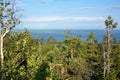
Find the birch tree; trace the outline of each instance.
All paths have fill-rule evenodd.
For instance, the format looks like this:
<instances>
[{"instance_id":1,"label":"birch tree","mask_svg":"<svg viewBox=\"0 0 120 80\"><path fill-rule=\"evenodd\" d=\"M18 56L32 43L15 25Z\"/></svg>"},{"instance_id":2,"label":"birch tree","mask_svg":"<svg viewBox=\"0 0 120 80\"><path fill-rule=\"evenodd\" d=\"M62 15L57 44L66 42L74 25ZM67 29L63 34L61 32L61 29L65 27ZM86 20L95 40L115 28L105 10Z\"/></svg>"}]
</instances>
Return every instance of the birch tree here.
<instances>
[{"instance_id":1,"label":"birch tree","mask_svg":"<svg viewBox=\"0 0 120 80\"><path fill-rule=\"evenodd\" d=\"M3 46L4 42L4 38L10 31L10 30L20 23L19 18L18 19L16 12L17 14L18 10L16 10L15 6L15 2L17 1L14 0L0 0L0 46L1 60L1 69L5 68L4 67L4 47Z\"/></svg>"}]
</instances>

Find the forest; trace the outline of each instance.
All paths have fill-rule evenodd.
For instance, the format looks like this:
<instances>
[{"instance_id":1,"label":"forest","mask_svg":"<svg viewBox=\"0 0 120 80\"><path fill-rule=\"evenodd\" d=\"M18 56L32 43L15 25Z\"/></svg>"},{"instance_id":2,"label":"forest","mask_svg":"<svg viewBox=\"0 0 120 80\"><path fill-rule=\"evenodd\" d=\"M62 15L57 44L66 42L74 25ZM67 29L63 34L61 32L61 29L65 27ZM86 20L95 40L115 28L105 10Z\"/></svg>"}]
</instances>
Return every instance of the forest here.
<instances>
[{"instance_id":1,"label":"forest","mask_svg":"<svg viewBox=\"0 0 120 80\"><path fill-rule=\"evenodd\" d=\"M0 4L0 49L1 53L0 56L1 56L0 61L1 62L0 67L0 79L3 80L120 80L120 41L117 40L111 32L113 29L117 27L117 23L113 21L112 17L110 16L102 23L105 23L106 29L106 34L102 37L103 41L99 43L98 40L93 32L90 33L88 38L87 38L83 40L82 41L81 36L70 36L71 31L65 31L65 39L61 41L58 41L53 37L52 36L48 38L47 42L44 42L44 38L36 39L38 38L32 38L32 37L30 33L26 28L23 32L13 31L11 32L12 29L17 26L20 22L19 18L14 14L17 12L13 7L13 5L11 9L11 2L7 1L1 1Z\"/></svg>"}]
</instances>

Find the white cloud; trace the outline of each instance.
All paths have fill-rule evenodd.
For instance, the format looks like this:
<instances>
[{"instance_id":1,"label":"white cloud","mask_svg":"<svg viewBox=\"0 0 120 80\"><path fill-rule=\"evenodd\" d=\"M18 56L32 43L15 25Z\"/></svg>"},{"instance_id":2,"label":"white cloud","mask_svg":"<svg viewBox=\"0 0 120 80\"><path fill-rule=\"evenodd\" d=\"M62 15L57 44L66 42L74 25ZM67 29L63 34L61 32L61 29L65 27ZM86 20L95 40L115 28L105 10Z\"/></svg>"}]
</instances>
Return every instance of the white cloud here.
<instances>
[{"instance_id":1,"label":"white cloud","mask_svg":"<svg viewBox=\"0 0 120 80\"><path fill-rule=\"evenodd\" d=\"M44 3L49 2L54 0L36 0L37 2Z\"/></svg>"},{"instance_id":2,"label":"white cloud","mask_svg":"<svg viewBox=\"0 0 120 80\"><path fill-rule=\"evenodd\" d=\"M102 17L73 17L72 19L76 21L101 21L106 20Z\"/></svg>"},{"instance_id":3,"label":"white cloud","mask_svg":"<svg viewBox=\"0 0 120 80\"><path fill-rule=\"evenodd\" d=\"M59 21L63 21L65 19L61 17L29 17L31 18L26 18L22 19L23 21L32 22L46 22Z\"/></svg>"},{"instance_id":4,"label":"white cloud","mask_svg":"<svg viewBox=\"0 0 120 80\"><path fill-rule=\"evenodd\" d=\"M48 22L61 21L102 21L106 19L102 17L56 17L52 16L54 17L50 16L52 17L33 17L27 18L23 18L22 21L31 22Z\"/></svg>"},{"instance_id":5,"label":"white cloud","mask_svg":"<svg viewBox=\"0 0 120 80\"><path fill-rule=\"evenodd\" d=\"M65 1L63 0L36 0L37 2L44 3L55 1Z\"/></svg>"}]
</instances>

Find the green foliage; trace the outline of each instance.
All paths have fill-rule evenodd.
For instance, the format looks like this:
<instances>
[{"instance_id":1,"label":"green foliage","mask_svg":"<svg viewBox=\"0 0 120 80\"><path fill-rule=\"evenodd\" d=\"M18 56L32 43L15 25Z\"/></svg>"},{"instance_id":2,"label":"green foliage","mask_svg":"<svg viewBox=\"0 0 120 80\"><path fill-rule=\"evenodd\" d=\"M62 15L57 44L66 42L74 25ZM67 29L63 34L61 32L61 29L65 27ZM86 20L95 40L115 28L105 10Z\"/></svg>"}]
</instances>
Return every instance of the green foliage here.
<instances>
[{"instance_id":1,"label":"green foliage","mask_svg":"<svg viewBox=\"0 0 120 80\"><path fill-rule=\"evenodd\" d=\"M110 32L112 29L116 28L117 24L116 22L115 24L111 16L109 16L105 22L106 28L107 28L110 35L110 43L112 43L111 47L110 48L111 52L110 57L111 67L110 65L111 72L104 77L103 76L103 69L104 65L103 56L104 50L105 52L107 48L106 44L108 36L104 36L104 38L103 42L99 43L98 42L96 37L94 33L92 31L89 36L86 40L82 40L77 36L71 37L71 30L66 30L65 33L65 40L61 41L57 41L54 37L49 37L46 43L44 42L44 38L38 39L33 39L30 34L29 31L25 30L23 32L19 32L15 31L8 34L7 35L4 39L4 65L2 69L1 67L0 73L2 73L2 78L5 80L115 80L120 79L120 42L116 42L118 41L110 34ZM8 31L13 28L20 23L20 20L16 17L15 13L17 12L16 8L13 9L12 5L14 0L1 0L0 3L0 24L1 32L2 36L8 29Z\"/></svg>"},{"instance_id":2,"label":"green foliage","mask_svg":"<svg viewBox=\"0 0 120 80\"><path fill-rule=\"evenodd\" d=\"M92 31L87 39L87 41L93 43L97 43L98 42L96 37Z\"/></svg>"},{"instance_id":3,"label":"green foliage","mask_svg":"<svg viewBox=\"0 0 120 80\"><path fill-rule=\"evenodd\" d=\"M38 41L36 40L32 40L32 39L29 32L26 30L22 33L18 32L13 32L10 37L9 35L6 39L5 37L6 43L5 45L4 43L5 49L5 75L3 76L7 77L4 79L9 80L11 79L16 80L25 80L27 79L32 80L34 77L34 75L37 69L40 64L40 61L37 61L41 59L37 57L41 54L38 54L40 50L38 48ZM9 44L9 48L8 46ZM34 63L35 62L37 63Z\"/></svg>"},{"instance_id":4,"label":"green foliage","mask_svg":"<svg viewBox=\"0 0 120 80\"><path fill-rule=\"evenodd\" d=\"M117 27L117 23L114 23L114 22L111 16L108 16L108 18L105 22L106 28L110 28L113 29Z\"/></svg>"},{"instance_id":5,"label":"green foliage","mask_svg":"<svg viewBox=\"0 0 120 80\"><path fill-rule=\"evenodd\" d=\"M50 77L50 68L48 64L49 63L47 63L43 61L38 70L37 71L36 75L35 76L35 80L47 80L47 77Z\"/></svg>"},{"instance_id":6,"label":"green foliage","mask_svg":"<svg viewBox=\"0 0 120 80\"><path fill-rule=\"evenodd\" d=\"M111 48L111 52L112 52L110 56L111 57L110 62L111 60L111 73L104 78L103 75L103 66L104 68L103 62L104 64L103 58L104 48L106 48L106 36L103 42L99 43L98 42L96 37L94 33L91 33L86 40L81 40L80 37L76 36L72 37L71 36L67 36L63 41L58 41L53 37L49 37L47 41L45 42L44 43L44 38L38 39L33 39L30 34L29 31L25 30L22 32L13 31L4 38L5 44L4 43L5 60L5 64L4 69L0 72L4 72L4 76L3 74L5 80L115 80L120 78L120 43L112 38L111 43L112 43Z\"/></svg>"},{"instance_id":7,"label":"green foliage","mask_svg":"<svg viewBox=\"0 0 120 80\"><path fill-rule=\"evenodd\" d=\"M111 80L109 79L113 80L116 79L116 75L115 71L111 66L112 63L113 65L113 60L115 60L113 57L115 56L110 56L114 53L110 50L112 50L111 46L112 48L111 43L113 45L118 42L115 41L115 39L114 37L113 39L113 34L111 34L111 30L117 27L117 23L114 23L114 22L111 16L108 16L107 20L105 22L107 35L104 37L105 42L104 47L105 48L104 53L104 78L107 80ZM110 42L114 41L113 43ZM113 70L112 71L112 72L109 71ZM111 76L112 73L113 76Z\"/></svg>"},{"instance_id":8,"label":"green foliage","mask_svg":"<svg viewBox=\"0 0 120 80\"><path fill-rule=\"evenodd\" d=\"M14 0L13 1L11 0L12 1L6 0L2 0L4 1L0 1L0 27L3 28L3 32L6 28L8 28L12 29L13 28L20 23L20 20L18 18L19 15L16 16L17 11L15 7L12 6L15 5L14 2Z\"/></svg>"}]
</instances>

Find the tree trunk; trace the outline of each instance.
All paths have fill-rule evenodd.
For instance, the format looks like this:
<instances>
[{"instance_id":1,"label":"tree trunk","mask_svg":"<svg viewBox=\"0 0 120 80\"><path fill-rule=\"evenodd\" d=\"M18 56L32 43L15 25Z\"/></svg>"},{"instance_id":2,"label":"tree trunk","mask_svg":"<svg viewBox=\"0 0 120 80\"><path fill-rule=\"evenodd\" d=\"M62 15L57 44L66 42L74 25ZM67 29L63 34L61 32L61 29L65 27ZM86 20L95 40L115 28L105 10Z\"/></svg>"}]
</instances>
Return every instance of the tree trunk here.
<instances>
[{"instance_id":1,"label":"tree trunk","mask_svg":"<svg viewBox=\"0 0 120 80\"><path fill-rule=\"evenodd\" d=\"M1 37L0 45L1 57L1 70L3 68L4 64L4 60L3 47L3 37L1 35L0 39Z\"/></svg>"},{"instance_id":2,"label":"tree trunk","mask_svg":"<svg viewBox=\"0 0 120 80\"><path fill-rule=\"evenodd\" d=\"M107 75L109 75L110 71L110 52L111 54L110 45L110 37L111 39L110 30L111 30L110 26L107 26L107 50L108 51L104 52L104 69L103 73L104 77Z\"/></svg>"},{"instance_id":3,"label":"tree trunk","mask_svg":"<svg viewBox=\"0 0 120 80\"><path fill-rule=\"evenodd\" d=\"M104 73L104 78L105 78L107 74L109 80L110 75L110 71L111 63L110 59L111 49L111 30L117 27L117 23L113 23L113 20L111 16L108 16L107 20L105 20L106 29L108 30L106 30L107 34L107 41L106 44L107 42L106 47L107 52L106 50L106 56L104 56L105 60L104 58L104 70L103 75ZM105 64L106 64L106 65L105 66ZM105 70L105 68L106 68L106 69Z\"/></svg>"},{"instance_id":4,"label":"tree trunk","mask_svg":"<svg viewBox=\"0 0 120 80\"><path fill-rule=\"evenodd\" d=\"M1 70L3 70L4 66L4 55L3 46L4 40L3 40L6 35L10 30L9 26L7 29L6 27L6 30L3 34L1 30L0 35L0 46L1 58ZM1 80L3 80L3 73L1 73Z\"/></svg>"},{"instance_id":5,"label":"tree trunk","mask_svg":"<svg viewBox=\"0 0 120 80\"><path fill-rule=\"evenodd\" d=\"M107 56L106 58L106 52L104 52L104 69L103 73L104 77L105 77L107 69L107 65L106 60Z\"/></svg>"},{"instance_id":6,"label":"tree trunk","mask_svg":"<svg viewBox=\"0 0 120 80\"><path fill-rule=\"evenodd\" d=\"M4 64L4 58L3 45L3 41L5 40L3 40L6 35L10 30L10 28L6 28L6 30L3 34L2 31L0 35L1 40L0 38L1 42L0 40L0 46L1 58L1 68L3 68Z\"/></svg>"},{"instance_id":7,"label":"tree trunk","mask_svg":"<svg viewBox=\"0 0 120 80\"><path fill-rule=\"evenodd\" d=\"M107 31L107 35L108 39L107 40L107 72L109 75L110 71L110 51L111 53L110 48L110 27L108 27Z\"/></svg>"},{"instance_id":8,"label":"tree trunk","mask_svg":"<svg viewBox=\"0 0 120 80\"><path fill-rule=\"evenodd\" d=\"M3 70L4 64L4 59L3 46L3 37L4 36L0 35L0 46L1 58L1 68L0 69ZM1 72L1 77L0 75L1 79L2 80L3 80L3 72Z\"/></svg>"}]
</instances>

